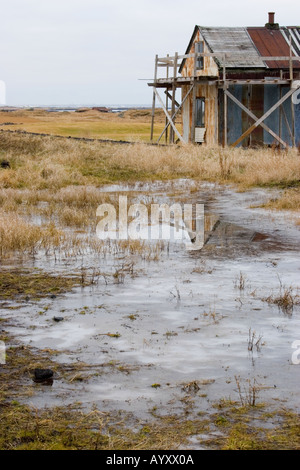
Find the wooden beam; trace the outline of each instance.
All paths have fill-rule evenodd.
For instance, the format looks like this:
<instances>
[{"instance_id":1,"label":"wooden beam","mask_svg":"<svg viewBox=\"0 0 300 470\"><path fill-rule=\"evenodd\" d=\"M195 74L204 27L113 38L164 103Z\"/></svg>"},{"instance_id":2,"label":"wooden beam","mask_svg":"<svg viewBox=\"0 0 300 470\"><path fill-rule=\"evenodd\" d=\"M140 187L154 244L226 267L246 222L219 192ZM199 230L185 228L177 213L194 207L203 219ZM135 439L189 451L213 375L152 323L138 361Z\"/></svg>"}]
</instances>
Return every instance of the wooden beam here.
<instances>
[{"instance_id":1,"label":"wooden beam","mask_svg":"<svg viewBox=\"0 0 300 470\"><path fill-rule=\"evenodd\" d=\"M274 61L289 61L291 57L287 56L255 56L255 58L260 58L263 62ZM217 58L217 59L222 60L224 56L224 54L220 52L218 53L210 53L204 52L206 53L197 53L198 56ZM249 56L249 53L245 52L244 54L240 53L234 53L226 52L227 59L233 59L237 57L240 58ZM196 53L186 54L176 56L178 60L182 60L190 58L195 58ZM158 59L159 62L165 63L174 61L175 57L169 56L167 57L163 57ZM300 61L300 56L293 56L291 61ZM178 63L178 67L182 66Z\"/></svg>"},{"instance_id":2,"label":"wooden beam","mask_svg":"<svg viewBox=\"0 0 300 470\"><path fill-rule=\"evenodd\" d=\"M227 135L227 124L228 126L227 117L228 112L227 109L227 100L226 87L227 89L226 80L226 57L224 53L223 62L223 86L224 94L223 92L224 102L224 114L223 133L223 146L224 148L227 147L228 142Z\"/></svg>"},{"instance_id":3,"label":"wooden beam","mask_svg":"<svg viewBox=\"0 0 300 470\"><path fill-rule=\"evenodd\" d=\"M269 57L260 57L264 62L269 61L288 61L292 60L293 62L296 61L300 61L300 57L298 56L293 56L291 59L290 56L279 56L273 57L267 56Z\"/></svg>"},{"instance_id":4,"label":"wooden beam","mask_svg":"<svg viewBox=\"0 0 300 470\"><path fill-rule=\"evenodd\" d=\"M197 89L196 85L197 67L196 54L194 54L194 61L193 76L192 81L193 79L193 88L192 107L192 115L191 131L190 133L191 137L191 141L194 145L195 141L195 137L196 117L196 107Z\"/></svg>"},{"instance_id":5,"label":"wooden beam","mask_svg":"<svg viewBox=\"0 0 300 470\"><path fill-rule=\"evenodd\" d=\"M279 109L279 137L282 138L282 106L280 106ZM282 97L282 86L281 85L279 86L280 100ZM280 74L282 77L282 71L281 69Z\"/></svg>"},{"instance_id":6,"label":"wooden beam","mask_svg":"<svg viewBox=\"0 0 300 470\"><path fill-rule=\"evenodd\" d=\"M167 97L171 99L172 101L172 96L167 90L164 92L167 96ZM179 107L180 105L176 100L175 98L175 103L176 107Z\"/></svg>"},{"instance_id":7,"label":"wooden beam","mask_svg":"<svg viewBox=\"0 0 300 470\"><path fill-rule=\"evenodd\" d=\"M231 79L227 78L227 84L230 85L258 85L262 84L267 85L290 85L290 80L286 80L274 79L270 80L262 79L253 79L249 80L235 79ZM218 83L220 88L223 88L223 81L219 79Z\"/></svg>"},{"instance_id":8,"label":"wooden beam","mask_svg":"<svg viewBox=\"0 0 300 470\"><path fill-rule=\"evenodd\" d=\"M155 111L155 99L156 95L155 92L156 90L155 85L156 87L157 73L158 55L156 55L155 60L154 82L153 96L152 103L152 109L151 126L151 130L150 141L153 142L154 129Z\"/></svg>"},{"instance_id":9,"label":"wooden beam","mask_svg":"<svg viewBox=\"0 0 300 470\"><path fill-rule=\"evenodd\" d=\"M189 84L192 80L193 82L193 77L183 77L179 76L174 80L175 79L173 78L167 78L169 79L163 78L158 78L156 82L156 84L157 88L160 84L162 86L160 87L165 87L167 85L173 85L174 81L175 81L178 88L181 85ZM202 77L198 77L199 82L204 83L202 84L209 83L217 83L218 81L216 76L214 77L206 77L203 79L200 78ZM148 82L148 86L155 86L155 84L150 82Z\"/></svg>"},{"instance_id":10,"label":"wooden beam","mask_svg":"<svg viewBox=\"0 0 300 470\"><path fill-rule=\"evenodd\" d=\"M176 115L172 116L172 121L173 121L175 117L178 113L181 108L185 102L192 90L194 85L192 85L189 90L188 92L185 96L182 102L179 106L177 110L176 109L175 114ZM170 124L169 120L165 127L158 139L157 142L158 144L161 139L163 135L167 130Z\"/></svg>"},{"instance_id":11,"label":"wooden beam","mask_svg":"<svg viewBox=\"0 0 300 470\"><path fill-rule=\"evenodd\" d=\"M292 139L292 144L294 148L296 146L295 137L295 112L294 107L293 100L291 100L291 115ZM292 51L292 41L291 32L290 34L290 59L290 79L291 87L292 89L293 77L293 70Z\"/></svg>"},{"instance_id":12,"label":"wooden beam","mask_svg":"<svg viewBox=\"0 0 300 470\"><path fill-rule=\"evenodd\" d=\"M299 86L298 88L289 90L289 92L283 97L271 108L260 118L246 131L232 144L232 147L236 147L243 139L249 135L268 117L284 102L294 93L300 88Z\"/></svg>"},{"instance_id":13,"label":"wooden beam","mask_svg":"<svg viewBox=\"0 0 300 470\"><path fill-rule=\"evenodd\" d=\"M258 121L258 118L235 97L227 90L225 92L227 96L245 112L255 121ZM264 123L259 124L274 138L286 148L287 144L274 132Z\"/></svg>"},{"instance_id":14,"label":"wooden beam","mask_svg":"<svg viewBox=\"0 0 300 470\"><path fill-rule=\"evenodd\" d=\"M155 88L155 92L158 99L167 118L173 130L176 134L181 142L185 144L185 142L179 132L175 126L171 117L166 109L164 104L159 94Z\"/></svg>"},{"instance_id":15,"label":"wooden beam","mask_svg":"<svg viewBox=\"0 0 300 470\"><path fill-rule=\"evenodd\" d=\"M163 66L168 66L172 65L173 67L173 59L172 61L169 57L169 54L167 54L167 58L166 59L162 58L159 58L158 60L159 62L163 62L163 64L158 64L160 67L160 65Z\"/></svg>"},{"instance_id":16,"label":"wooden beam","mask_svg":"<svg viewBox=\"0 0 300 470\"><path fill-rule=\"evenodd\" d=\"M165 144L169 143L168 142L168 127L167 127L165 133ZM169 78L169 63L167 66L166 74L166 78ZM168 111L168 94L166 94L166 108ZM166 116L165 125L167 126L167 124L169 124L167 117ZM166 55L169 56L169 55L170 54ZM168 91L167 89L166 91Z\"/></svg>"},{"instance_id":17,"label":"wooden beam","mask_svg":"<svg viewBox=\"0 0 300 470\"><path fill-rule=\"evenodd\" d=\"M227 85L262 85L260 84L268 85L290 85L290 80L278 80L280 79L268 80L263 79L261 80L257 79L247 80L243 80L231 79L227 78ZM223 81L218 79L218 77L197 77L198 83L207 84L207 83L214 84L218 84L219 88L223 88ZM168 85L172 85L175 79L171 78L158 78L156 81L156 86L159 87L159 84L163 88ZM176 80L177 86L188 84L193 81L193 77L183 77L179 76ZM148 82L148 86L155 86L155 83Z\"/></svg>"},{"instance_id":18,"label":"wooden beam","mask_svg":"<svg viewBox=\"0 0 300 470\"><path fill-rule=\"evenodd\" d=\"M171 111L171 115L174 116L175 110L175 101L176 89L177 69L178 53L176 52L175 54L173 71L173 75L172 92L172 98ZM175 134L174 133L174 129L172 128L170 132L170 143L174 143Z\"/></svg>"}]
</instances>

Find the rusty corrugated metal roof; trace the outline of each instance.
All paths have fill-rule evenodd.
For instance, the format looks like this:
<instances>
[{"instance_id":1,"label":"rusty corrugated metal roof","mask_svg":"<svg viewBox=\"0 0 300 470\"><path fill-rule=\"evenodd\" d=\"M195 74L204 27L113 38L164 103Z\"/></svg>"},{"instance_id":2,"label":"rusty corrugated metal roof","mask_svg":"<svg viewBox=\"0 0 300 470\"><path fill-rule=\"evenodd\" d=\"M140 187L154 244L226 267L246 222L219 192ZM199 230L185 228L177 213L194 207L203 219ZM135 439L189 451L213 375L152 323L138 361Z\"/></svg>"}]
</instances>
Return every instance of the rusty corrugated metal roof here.
<instances>
[{"instance_id":1,"label":"rusty corrugated metal roof","mask_svg":"<svg viewBox=\"0 0 300 470\"><path fill-rule=\"evenodd\" d=\"M284 61L268 60L263 62L261 57L277 57L281 56L288 57L290 54L290 36L292 40L292 52L294 56L300 56L300 27L295 26L283 27L277 30L264 27L250 27L246 28L238 27L207 27L195 26L194 32L185 54L189 53L194 39L197 32L199 30L211 52L222 54L224 53L233 54L232 58L226 58L226 68L254 68L289 69L289 61ZM293 68L300 69L300 62L293 61ZM219 66L223 66L222 59L217 60ZM180 68L180 73L185 63L184 58Z\"/></svg>"},{"instance_id":2,"label":"rusty corrugated metal roof","mask_svg":"<svg viewBox=\"0 0 300 470\"><path fill-rule=\"evenodd\" d=\"M247 30L252 40L261 56L270 57L282 56L286 57L290 55L289 45L280 30L272 30L265 27L248 27ZM268 67L271 68L281 69L282 68L289 68L289 62L277 61L271 60L266 62Z\"/></svg>"},{"instance_id":3,"label":"rusty corrugated metal roof","mask_svg":"<svg viewBox=\"0 0 300 470\"><path fill-rule=\"evenodd\" d=\"M289 27L283 27L281 28L281 32L287 43L290 44L290 39L291 37L292 54L296 56L300 56L300 27L295 27L291 26ZM299 68L300 68L300 62L293 62L294 67Z\"/></svg>"},{"instance_id":4,"label":"rusty corrugated metal roof","mask_svg":"<svg viewBox=\"0 0 300 470\"><path fill-rule=\"evenodd\" d=\"M261 60L260 56L249 36L246 29L241 27L215 27L199 27L202 36L213 53L228 54L232 54L231 57L226 58L226 67L233 68L264 68L266 67L265 63ZM223 65L221 59L219 59L220 65Z\"/></svg>"}]
</instances>

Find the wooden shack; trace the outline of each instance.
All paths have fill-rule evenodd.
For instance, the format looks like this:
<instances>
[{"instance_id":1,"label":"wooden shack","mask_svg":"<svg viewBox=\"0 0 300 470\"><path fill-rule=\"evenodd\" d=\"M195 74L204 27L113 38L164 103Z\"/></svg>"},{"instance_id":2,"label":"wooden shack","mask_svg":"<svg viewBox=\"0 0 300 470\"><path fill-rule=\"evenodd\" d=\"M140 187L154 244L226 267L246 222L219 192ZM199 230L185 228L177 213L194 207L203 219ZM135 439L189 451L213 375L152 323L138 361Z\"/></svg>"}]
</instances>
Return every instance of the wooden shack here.
<instances>
[{"instance_id":1,"label":"wooden shack","mask_svg":"<svg viewBox=\"0 0 300 470\"><path fill-rule=\"evenodd\" d=\"M269 13L268 23L262 27L206 27L196 26L184 55L175 54L160 58L156 55L154 80L147 85L153 87L153 96L151 138L153 141L155 109L157 102L162 107L166 115L166 126L158 140L172 143L176 141L198 143L239 146L279 145L283 147L300 145L300 27L281 27L275 22L274 13ZM179 109L181 113L180 132L177 123ZM160 90L164 90L165 96L161 97Z\"/></svg>"}]
</instances>

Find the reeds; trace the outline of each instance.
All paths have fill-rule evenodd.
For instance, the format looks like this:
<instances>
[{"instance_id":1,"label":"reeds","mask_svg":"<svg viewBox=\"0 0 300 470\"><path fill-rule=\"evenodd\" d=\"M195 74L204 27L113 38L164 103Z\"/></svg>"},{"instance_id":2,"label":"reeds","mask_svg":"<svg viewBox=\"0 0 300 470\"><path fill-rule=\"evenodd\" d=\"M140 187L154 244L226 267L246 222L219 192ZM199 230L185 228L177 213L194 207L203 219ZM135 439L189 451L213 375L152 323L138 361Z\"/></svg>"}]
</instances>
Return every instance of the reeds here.
<instances>
[{"instance_id":1,"label":"reeds","mask_svg":"<svg viewBox=\"0 0 300 470\"><path fill-rule=\"evenodd\" d=\"M279 197L270 199L267 203L262 206L263 207L269 209L282 210L299 211L300 205L300 188L291 188L285 190Z\"/></svg>"},{"instance_id":2,"label":"reeds","mask_svg":"<svg viewBox=\"0 0 300 470\"><path fill-rule=\"evenodd\" d=\"M68 239L64 232L56 228L52 223L44 226L38 226L27 222L17 215L6 214L0 211L0 258L8 257L15 253L26 255L35 255L39 250L44 249L47 254L52 250L58 250L65 246Z\"/></svg>"},{"instance_id":3,"label":"reeds","mask_svg":"<svg viewBox=\"0 0 300 470\"><path fill-rule=\"evenodd\" d=\"M240 400L241 406L246 407L244 406L249 406L253 407L257 405L258 393L261 389L262 387L258 384L256 378L252 379L242 380L239 376L235 376L235 379Z\"/></svg>"}]
</instances>

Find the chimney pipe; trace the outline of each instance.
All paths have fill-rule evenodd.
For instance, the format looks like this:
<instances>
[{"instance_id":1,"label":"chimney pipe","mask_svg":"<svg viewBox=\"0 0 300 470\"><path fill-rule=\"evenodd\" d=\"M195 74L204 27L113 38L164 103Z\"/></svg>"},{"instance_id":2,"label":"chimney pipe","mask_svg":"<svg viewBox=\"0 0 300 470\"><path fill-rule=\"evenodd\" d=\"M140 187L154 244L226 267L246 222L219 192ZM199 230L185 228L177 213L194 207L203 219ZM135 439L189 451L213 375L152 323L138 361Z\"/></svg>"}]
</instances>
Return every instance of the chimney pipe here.
<instances>
[{"instance_id":1,"label":"chimney pipe","mask_svg":"<svg viewBox=\"0 0 300 470\"><path fill-rule=\"evenodd\" d=\"M272 25L275 23L275 12L269 12L268 15L269 15L269 19L268 23Z\"/></svg>"},{"instance_id":2,"label":"chimney pipe","mask_svg":"<svg viewBox=\"0 0 300 470\"><path fill-rule=\"evenodd\" d=\"M272 30L279 30L279 24L277 23L275 23L275 12L269 12L268 15L268 22L265 26L267 29Z\"/></svg>"}]
</instances>

